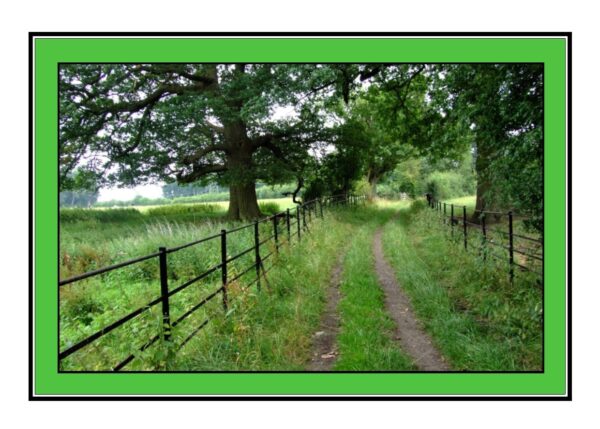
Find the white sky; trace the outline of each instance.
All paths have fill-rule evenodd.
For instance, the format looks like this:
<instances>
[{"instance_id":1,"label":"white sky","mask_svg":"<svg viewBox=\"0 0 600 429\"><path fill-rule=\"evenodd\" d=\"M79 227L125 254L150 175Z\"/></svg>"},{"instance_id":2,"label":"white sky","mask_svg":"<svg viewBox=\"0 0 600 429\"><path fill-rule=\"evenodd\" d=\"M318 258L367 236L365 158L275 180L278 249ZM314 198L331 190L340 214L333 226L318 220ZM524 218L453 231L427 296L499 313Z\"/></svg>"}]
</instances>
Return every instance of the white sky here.
<instances>
[{"instance_id":1,"label":"white sky","mask_svg":"<svg viewBox=\"0 0 600 429\"><path fill-rule=\"evenodd\" d=\"M120 200L125 201L133 199L138 195L149 198L158 198L162 197L162 183L160 184L153 184L137 186L133 188L100 188L98 200L100 202L114 200Z\"/></svg>"}]
</instances>

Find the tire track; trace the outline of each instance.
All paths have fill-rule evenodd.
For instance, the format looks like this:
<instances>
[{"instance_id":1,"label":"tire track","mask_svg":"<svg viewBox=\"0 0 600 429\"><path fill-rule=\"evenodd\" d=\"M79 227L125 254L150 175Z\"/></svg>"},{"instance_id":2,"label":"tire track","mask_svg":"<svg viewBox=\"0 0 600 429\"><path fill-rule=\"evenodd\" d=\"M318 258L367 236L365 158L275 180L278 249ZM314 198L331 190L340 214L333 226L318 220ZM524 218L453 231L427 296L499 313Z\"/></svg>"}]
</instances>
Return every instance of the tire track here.
<instances>
[{"instance_id":1,"label":"tire track","mask_svg":"<svg viewBox=\"0 0 600 429\"><path fill-rule=\"evenodd\" d=\"M340 286L343 270L343 263L346 253L345 251L340 254L332 271L329 285L326 296L326 303L325 310L322 317L319 331L316 332L313 337L312 356L306 371L330 371L338 357L338 349L336 341L340 328L340 318L337 307L341 297Z\"/></svg>"},{"instance_id":2,"label":"tire track","mask_svg":"<svg viewBox=\"0 0 600 429\"><path fill-rule=\"evenodd\" d=\"M429 335L424 331L414 313L409 299L398 283L393 269L385 259L382 242L382 234L383 228L379 227L374 234L373 245L373 252L375 259L375 270L385 295L385 306L389 314L396 324L395 337L399 342L403 350L413 359L420 371L449 371L450 367L441 354L434 345Z\"/></svg>"}]
</instances>

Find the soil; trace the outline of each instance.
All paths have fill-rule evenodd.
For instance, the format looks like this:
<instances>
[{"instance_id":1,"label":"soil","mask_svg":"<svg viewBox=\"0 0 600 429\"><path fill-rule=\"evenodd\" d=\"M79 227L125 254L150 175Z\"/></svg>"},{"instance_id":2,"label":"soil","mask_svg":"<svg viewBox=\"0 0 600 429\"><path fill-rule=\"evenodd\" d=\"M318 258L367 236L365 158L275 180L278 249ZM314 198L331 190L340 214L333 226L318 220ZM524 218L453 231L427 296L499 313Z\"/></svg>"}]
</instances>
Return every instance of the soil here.
<instances>
[{"instance_id":1,"label":"soil","mask_svg":"<svg viewBox=\"0 0 600 429\"><path fill-rule=\"evenodd\" d=\"M337 359L338 355L336 340L340 327L340 319L337 307L341 297L339 286L341 282L343 269L343 263L345 251L339 257L331 274L329 287L326 296L326 306L321 321L320 328L313 336L312 357L307 367L307 371L331 371L333 365Z\"/></svg>"},{"instance_id":2,"label":"soil","mask_svg":"<svg viewBox=\"0 0 600 429\"><path fill-rule=\"evenodd\" d=\"M403 351L412 358L419 370L426 371L450 371L450 366L434 345L432 340L422 327L415 315L408 297L401 288L395 276L394 271L384 257L382 242L382 228L378 228L374 236L373 245L373 251L375 258L375 268L379 281L385 294L385 306L389 314L396 324L394 336L398 340Z\"/></svg>"}]
</instances>

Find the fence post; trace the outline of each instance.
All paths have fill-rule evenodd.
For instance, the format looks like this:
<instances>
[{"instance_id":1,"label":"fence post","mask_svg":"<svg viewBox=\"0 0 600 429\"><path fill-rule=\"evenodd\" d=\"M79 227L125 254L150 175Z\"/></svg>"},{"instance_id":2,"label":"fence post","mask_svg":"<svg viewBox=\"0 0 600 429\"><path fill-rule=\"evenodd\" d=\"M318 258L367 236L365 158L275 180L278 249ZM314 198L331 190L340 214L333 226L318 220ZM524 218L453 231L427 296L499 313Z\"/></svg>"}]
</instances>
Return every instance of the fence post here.
<instances>
[{"instance_id":1,"label":"fence post","mask_svg":"<svg viewBox=\"0 0 600 429\"><path fill-rule=\"evenodd\" d=\"M485 248L487 241L487 236L485 218L485 212L482 212L481 220L482 234L482 247L484 248L483 255L483 259L486 260L487 258L487 251L486 253Z\"/></svg>"},{"instance_id":2,"label":"fence post","mask_svg":"<svg viewBox=\"0 0 600 429\"><path fill-rule=\"evenodd\" d=\"M226 230L222 229L221 232L221 265L222 271L221 275L222 279L222 291L223 307L226 312L228 308L227 285L227 279L228 275L227 270L227 234Z\"/></svg>"},{"instance_id":3,"label":"fence post","mask_svg":"<svg viewBox=\"0 0 600 429\"><path fill-rule=\"evenodd\" d=\"M446 204L444 201L443 206L443 218L445 224L446 222L446 216L447 212L446 208Z\"/></svg>"},{"instance_id":4,"label":"fence post","mask_svg":"<svg viewBox=\"0 0 600 429\"><path fill-rule=\"evenodd\" d=\"M257 288L260 293L260 289L261 291L260 270L261 262L259 246L260 246L259 233L259 225L257 219L254 224L254 239L255 247L255 262L257 281Z\"/></svg>"},{"instance_id":5,"label":"fence post","mask_svg":"<svg viewBox=\"0 0 600 429\"><path fill-rule=\"evenodd\" d=\"M275 247L277 254L279 251L278 232L278 224L277 215L274 215L273 218L274 235L275 243Z\"/></svg>"},{"instance_id":6,"label":"fence post","mask_svg":"<svg viewBox=\"0 0 600 429\"><path fill-rule=\"evenodd\" d=\"M288 238L288 244L292 243L291 242L291 234L290 215L290 210L288 207L286 210L286 222Z\"/></svg>"},{"instance_id":7,"label":"fence post","mask_svg":"<svg viewBox=\"0 0 600 429\"><path fill-rule=\"evenodd\" d=\"M297 206L296 209L296 214L297 222L296 220L297 230L298 240L300 243L301 239L301 225L300 210L300 206Z\"/></svg>"},{"instance_id":8,"label":"fence post","mask_svg":"<svg viewBox=\"0 0 600 429\"><path fill-rule=\"evenodd\" d=\"M319 201L320 214L322 219L324 218L323 213L323 204L321 199L317 200Z\"/></svg>"},{"instance_id":9,"label":"fence post","mask_svg":"<svg viewBox=\"0 0 600 429\"><path fill-rule=\"evenodd\" d=\"M467 249L467 229L466 210L466 206L463 206L463 227L464 243L464 247L466 251Z\"/></svg>"},{"instance_id":10,"label":"fence post","mask_svg":"<svg viewBox=\"0 0 600 429\"><path fill-rule=\"evenodd\" d=\"M308 221L309 225L312 221L312 219L311 212L312 212L310 202L307 208L309 221L308 219Z\"/></svg>"},{"instance_id":11,"label":"fence post","mask_svg":"<svg viewBox=\"0 0 600 429\"><path fill-rule=\"evenodd\" d=\"M302 217L303 225L304 229L307 229L306 216L306 207L303 203L302 208Z\"/></svg>"},{"instance_id":12,"label":"fence post","mask_svg":"<svg viewBox=\"0 0 600 429\"><path fill-rule=\"evenodd\" d=\"M167 257L167 251L166 247L159 247L159 261L160 277L161 291L162 317L163 321L162 326L163 333L165 341L169 341L171 336L171 330L168 288Z\"/></svg>"},{"instance_id":13,"label":"fence post","mask_svg":"<svg viewBox=\"0 0 600 429\"><path fill-rule=\"evenodd\" d=\"M509 231L509 261L510 267L509 265L510 280L513 284L514 276L514 257L513 234L513 215L512 211L508 211L509 225L508 224Z\"/></svg>"},{"instance_id":14,"label":"fence post","mask_svg":"<svg viewBox=\"0 0 600 429\"><path fill-rule=\"evenodd\" d=\"M454 206L455 205L451 204L451 215L450 219L451 227L451 233L452 237L454 235L453 230L454 232Z\"/></svg>"}]
</instances>

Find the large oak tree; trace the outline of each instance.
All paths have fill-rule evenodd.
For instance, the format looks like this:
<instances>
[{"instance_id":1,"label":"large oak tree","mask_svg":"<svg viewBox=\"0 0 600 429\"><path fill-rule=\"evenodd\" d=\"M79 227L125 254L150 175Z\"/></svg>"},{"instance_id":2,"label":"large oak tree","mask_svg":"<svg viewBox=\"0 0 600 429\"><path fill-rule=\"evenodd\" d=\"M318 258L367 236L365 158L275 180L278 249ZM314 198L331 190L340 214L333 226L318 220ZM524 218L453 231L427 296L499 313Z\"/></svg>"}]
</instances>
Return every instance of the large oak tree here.
<instances>
[{"instance_id":1,"label":"large oak tree","mask_svg":"<svg viewBox=\"0 0 600 429\"><path fill-rule=\"evenodd\" d=\"M60 166L62 183L75 168L87 168L101 173L105 183L131 185L157 180L191 183L209 176L230 187L230 202L228 216L232 219L260 217L255 190L256 180L288 180L302 170L310 147L316 143L332 143L336 135L325 123L323 108L328 98L338 95L346 100L355 85L379 72L379 68L366 65L273 64L68 64L60 67ZM290 117L277 116L278 109L292 109L296 114Z\"/></svg>"}]
</instances>

